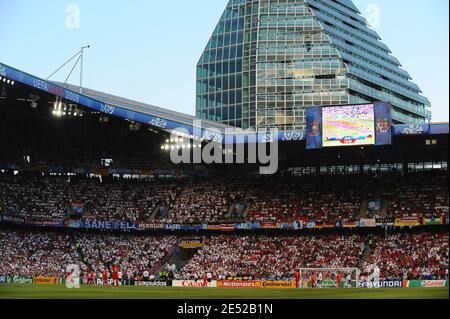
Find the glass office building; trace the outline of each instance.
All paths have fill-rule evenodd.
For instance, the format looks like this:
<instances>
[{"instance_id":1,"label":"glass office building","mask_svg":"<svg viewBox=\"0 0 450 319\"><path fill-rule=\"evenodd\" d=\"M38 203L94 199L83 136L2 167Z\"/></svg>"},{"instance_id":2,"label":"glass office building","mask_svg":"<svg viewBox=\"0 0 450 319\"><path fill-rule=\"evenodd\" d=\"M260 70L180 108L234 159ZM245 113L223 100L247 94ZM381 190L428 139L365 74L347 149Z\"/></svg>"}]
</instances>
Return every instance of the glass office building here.
<instances>
[{"instance_id":1,"label":"glass office building","mask_svg":"<svg viewBox=\"0 0 450 319\"><path fill-rule=\"evenodd\" d=\"M393 105L393 118L395 123L423 123L431 118L429 99L421 95L421 91L391 52L375 31L371 30L359 11L350 0L230 0L197 65L196 116L244 128L255 128L259 130L276 127L282 130L303 130L305 121L304 108L312 105L351 104L386 101Z\"/></svg>"}]
</instances>

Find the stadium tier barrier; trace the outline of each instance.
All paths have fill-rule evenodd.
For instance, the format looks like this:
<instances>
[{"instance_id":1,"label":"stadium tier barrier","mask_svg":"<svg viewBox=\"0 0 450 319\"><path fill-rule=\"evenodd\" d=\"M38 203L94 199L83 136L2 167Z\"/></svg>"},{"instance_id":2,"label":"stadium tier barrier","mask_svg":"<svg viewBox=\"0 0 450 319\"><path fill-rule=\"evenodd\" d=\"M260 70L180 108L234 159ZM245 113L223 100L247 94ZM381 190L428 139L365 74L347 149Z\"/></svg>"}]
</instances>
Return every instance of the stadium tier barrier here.
<instances>
[{"instance_id":1,"label":"stadium tier barrier","mask_svg":"<svg viewBox=\"0 0 450 319\"><path fill-rule=\"evenodd\" d=\"M261 230L278 229L291 230L314 229L334 229L357 228L394 227L414 227L430 225L449 225L449 217L431 218L424 218L417 216L418 217L362 219L356 222L339 220L334 223L322 223L311 221L303 221L268 223L255 222L220 224L193 224L137 223L113 221L85 221L68 219L58 222L52 221L31 223L31 225L41 227L71 228L76 229L89 229L106 230L131 231L162 230L173 231L192 231L209 230L227 232L238 230ZM0 222L16 224L30 224L19 218L7 215L0 215Z\"/></svg>"},{"instance_id":2,"label":"stadium tier barrier","mask_svg":"<svg viewBox=\"0 0 450 319\"><path fill-rule=\"evenodd\" d=\"M297 289L294 281L247 280L249 281L239 280L212 280L205 285L203 280L168 280L166 281L160 280L141 282L138 283L133 281L133 286L154 287L172 287L223 288L244 288L267 289ZM382 280L373 282L359 281L355 288L428 288L449 287L449 280ZM63 277L37 277L14 275L16 276L0 275L0 284L34 284L57 285L64 285L65 281ZM318 288L337 288L337 282L330 280L322 283ZM300 285L298 289L307 288L312 288L307 280L304 285ZM102 280L97 278L96 285L103 285ZM112 279L108 279L107 285L112 286ZM86 285L81 277L80 279L80 285ZM125 285L122 281L119 285ZM343 282L340 288L344 288Z\"/></svg>"}]
</instances>

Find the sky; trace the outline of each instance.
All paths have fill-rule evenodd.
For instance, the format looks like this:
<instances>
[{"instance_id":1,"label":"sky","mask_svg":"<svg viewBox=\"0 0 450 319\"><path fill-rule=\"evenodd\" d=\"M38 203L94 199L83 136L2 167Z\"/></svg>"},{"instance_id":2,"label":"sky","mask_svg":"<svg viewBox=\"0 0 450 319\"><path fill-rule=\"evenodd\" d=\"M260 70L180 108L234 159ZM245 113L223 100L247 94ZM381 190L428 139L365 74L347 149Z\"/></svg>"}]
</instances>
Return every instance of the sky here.
<instances>
[{"instance_id":1,"label":"sky","mask_svg":"<svg viewBox=\"0 0 450 319\"><path fill-rule=\"evenodd\" d=\"M116 0L42 0L38 1L24 0L0 0L0 62L45 79L71 57L83 46L92 45L85 52L83 86L108 93L190 114L195 114L195 66L228 1L224 0L173 0L169 1L145 0L122 1ZM354 0L355 4L399 60L432 103L433 122L449 121L449 0ZM52 80L64 81L73 66L69 64L54 76ZM79 71L75 70L68 82L79 84Z\"/></svg>"}]
</instances>

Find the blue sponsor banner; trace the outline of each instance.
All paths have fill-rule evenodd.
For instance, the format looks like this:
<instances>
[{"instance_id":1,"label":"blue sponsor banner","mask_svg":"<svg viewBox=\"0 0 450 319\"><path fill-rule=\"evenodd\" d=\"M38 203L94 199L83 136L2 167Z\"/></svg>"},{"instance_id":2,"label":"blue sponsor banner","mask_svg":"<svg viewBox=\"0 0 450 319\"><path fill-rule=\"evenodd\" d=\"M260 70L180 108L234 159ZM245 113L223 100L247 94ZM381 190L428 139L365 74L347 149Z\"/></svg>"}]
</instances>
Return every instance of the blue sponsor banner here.
<instances>
[{"instance_id":1,"label":"blue sponsor banner","mask_svg":"<svg viewBox=\"0 0 450 319\"><path fill-rule=\"evenodd\" d=\"M306 228L311 229L316 227L316 223L314 222L307 222L306 224Z\"/></svg>"},{"instance_id":2,"label":"blue sponsor banner","mask_svg":"<svg viewBox=\"0 0 450 319\"><path fill-rule=\"evenodd\" d=\"M436 124L430 124L430 134L434 135L441 134L449 134L449 124L443 123L440 123Z\"/></svg>"},{"instance_id":3,"label":"blue sponsor banner","mask_svg":"<svg viewBox=\"0 0 450 319\"><path fill-rule=\"evenodd\" d=\"M292 224L285 222L283 223L277 223L277 228L280 229L291 229Z\"/></svg>"},{"instance_id":4,"label":"blue sponsor banner","mask_svg":"<svg viewBox=\"0 0 450 319\"><path fill-rule=\"evenodd\" d=\"M25 219L22 217L11 215L3 215L2 220L5 222L13 223L18 224L23 224L25 223Z\"/></svg>"},{"instance_id":5,"label":"blue sponsor banner","mask_svg":"<svg viewBox=\"0 0 450 319\"><path fill-rule=\"evenodd\" d=\"M198 231L202 229L202 225L181 225L180 229L184 231Z\"/></svg>"},{"instance_id":6,"label":"blue sponsor banner","mask_svg":"<svg viewBox=\"0 0 450 319\"><path fill-rule=\"evenodd\" d=\"M207 229L208 225L206 224L195 224L191 225L185 224L187 225L181 224L164 224L163 227L163 229L168 230L172 230L172 231L176 230L189 231L198 231L203 229Z\"/></svg>"},{"instance_id":7,"label":"blue sponsor banner","mask_svg":"<svg viewBox=\"0 0 450 319\"><path fill-rule=\"evenodd\" d=\"M375 123L375 127L376 145L392 145L392 118L391 107L390 103L376 102L374 105Z\"/></svg>"},{"instance_id":8,"label":"blue sponsor banner","mask_svg":"<svg viewBox=\"0 0 450 319\"><path fill-rule=\"evenodd\" d=\"M402 124L394 126L394 135L428 135L449 134L449 123L437 123L435 124Z\"/></svg>"},{"instance_id":9,"label":"blue sponsor banner","mask_svg":"<svg viewBox=\"0 0 450 319\"><path fill-rule=\"evenodd\" d=\"M397 135L425 135L430 133L430 125L426 124L406 124L404 125L396 125L394 128L394 134Z\"/></svg>"},{"instance_id":10,"label":"blue sponsor banner","mask_svg":"<svg viewBox=\"0 0 450 319\"><path fill-rule=\"evenodd\" d=\"M248 229L255 230L260 229L261 225L259 222L252 222L254 223L248 222L247 225L248 225Z\"/></svg>"},{"instance_id":11,"label":"blue sponsor banner","mask_svg":"<svg viewBox=\"0 0 450 319\"><path fill-rule=\"evenodd\" d=\"M240 223L234 224L234 228L240 230L255 230L260 229L260 223L258 222L247 222L245 223Z\"/></svg>"},{"instance_id":12,"label":"blue sponsor banner","mask_svg":"<svg viewBox=\"0 0 450 319\"><path fill-rule=\"evenodd\" d=\"M155 126L165 129L174 130L184 130L193 135L194 127L177 122L129 110L123 107L106 104L49 82L25 73L2 64L0 64L0 75L4 76L10 79L27 85L65 99L72 102L76 103L97 111L111 115L131 120L145 124L149 124ZM208 134L209 131L205 129L201 129L202 133Z\"/></svg>"},{"instance_id":13,"label":"blue sponsor banner","mask_svg":"<svg viewBox=\"0 0 450 319\"><path fill-rule=\"evenodd\" d=\"M179 224L164 224L163 227L164 230L179 230L181 227L181 225Z\"/></svg>"},{"instance_id":14,"label":"blue sponsor banner","mask_svg":"<svg viewBox=\"0 0 450 319\"><path fill-rule=\"evenodd\" d=\"M65 227L72 228L84 228L84 222L80 220L65 220L64 225Z\"/></svg>"},{"instance_id":15,"label":"blue sponsor banner","mask_svg":"<svg viewBox=\"0 0 450 319\"><path fill-rule=\"evenodd\" d=\"M322 135L322 107L310 107L306 109L306 149L318 149L322 148L323 144Z\"/></svg>"},{"instance_id":16,"label":"blue sponsor banner","mask_svg":"<svg viewBox=\"0 0 450 319\"><path fill-rule=\"evenodd\" d=\"M64 225L64 221L29 221L25 224L32 225L42 227L63 227Z\"/></svg>"},{"instance_id":17,"label":"blue sponsor banner","mask_svg":"<svg viewBox=\"0 0 450 319\"><path fill-rule=\"evenodd\" d=\"M94 229L115 230L138 230L138 224L130 223L130 222L108 221L84 221L84 228L89 229Z\"/></svg>"},{"instance_id":18,"label":"blue sponsor banner","mask_svg":"<svg viewBox=\"0 0 450 319\"><path fill-rule=\"evenodd\" d=\"M183 130L190 134L194 134L194 130L193 126L180 123L175 121L133 111L120 106L107 104L67 89L0 63L0 75L29 86L65 99L96 111L169 130ZM322 107L312 107L306 109L307 131L281 131L274 134L256 133L243 137L245 143L257 141L261 143L268 142L275 140L280 141L299 141L306 140L308 149L322 148ZM417 125L398 125L394 126L394 135L400 135L436 134L449 134L449 124L419 124ZM201 128L201 135L211 140L228 144L233 143L240 143L241 137L232 137L228 142L222 133L214 132L210 129L206 128ZM59 168L54 168L54 172L60 172ZM380 137L380 144L384 138ZM379 103L380 105L385 104L389 103ZM387 134L385 138L388 139Z\"/></svg>"},{"instance_id":19,"label":"blue sponsor banner","mask_svg":"<svg viewBox=\"0 0 450 319\"><path fill-rule=\"evenodd\" d=\"M239 224L235 224L235 229L244 230L248 229L248 224L246 223L237 223Z\"/></svg>"}]
</instances>

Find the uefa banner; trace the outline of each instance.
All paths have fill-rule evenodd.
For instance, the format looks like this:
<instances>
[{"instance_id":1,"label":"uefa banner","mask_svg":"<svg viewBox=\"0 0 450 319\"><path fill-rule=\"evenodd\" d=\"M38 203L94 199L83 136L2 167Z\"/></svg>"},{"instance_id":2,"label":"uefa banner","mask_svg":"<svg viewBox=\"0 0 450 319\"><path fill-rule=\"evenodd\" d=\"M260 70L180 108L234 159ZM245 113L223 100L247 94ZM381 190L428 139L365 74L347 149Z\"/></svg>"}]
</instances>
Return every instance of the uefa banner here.
<instances>
[{"instance_id":1,"label":"uefa banner","mask_svg":"<svg viewBox=\"0 0 450 319\"><path fill-rule=\"evenodd\" d=\"M397 135L426 135L430 133L430 125L428 124L405 124L403 125L396 125L394 128L394 133Z\"/></svg>"}]
</instances>

